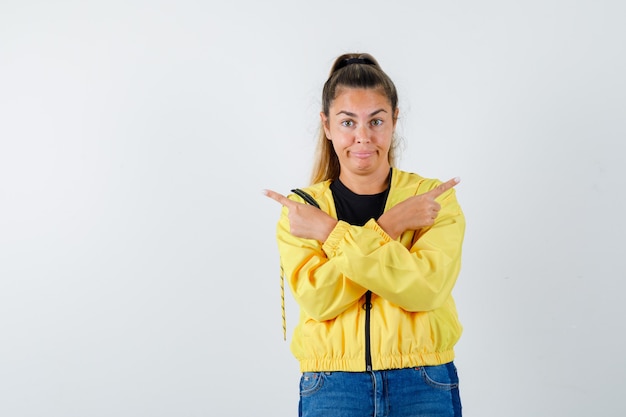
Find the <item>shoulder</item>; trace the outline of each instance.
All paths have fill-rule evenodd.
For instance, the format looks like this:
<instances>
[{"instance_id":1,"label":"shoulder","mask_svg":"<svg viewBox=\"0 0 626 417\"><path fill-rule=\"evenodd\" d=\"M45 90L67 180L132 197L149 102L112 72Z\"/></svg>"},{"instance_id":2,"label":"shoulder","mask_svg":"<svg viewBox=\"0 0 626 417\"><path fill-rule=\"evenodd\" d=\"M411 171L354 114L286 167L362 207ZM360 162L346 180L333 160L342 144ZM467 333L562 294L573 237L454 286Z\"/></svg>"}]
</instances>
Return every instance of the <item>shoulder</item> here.
<instances>
[{"instance_id":1,"label":"shoulder","mask_svg":"<svg viewBox=\"0 0 626 417\"><path fill-rule=\"evenodd\" d=\"M309 195L319 204L321 208L327 207L332 200L332 193L330 189L331 180L327 180L305 187L298 188L303 191ZM292 193L288 198L301 202L305 202L302 198L294 193Z\"/></svg>"},{"instance_id":2,"label":"shoulder","mask_svg":"<svg viewBox=\"0 0 626 417\"><path fill-rule=\"evenodd\" d=\"M416 173L404 171L396 168L393 168L391 188L393 191L414 195L421 194L431 190L443 182L438 179L424 177Z\"/></svg>"}]
</instances>

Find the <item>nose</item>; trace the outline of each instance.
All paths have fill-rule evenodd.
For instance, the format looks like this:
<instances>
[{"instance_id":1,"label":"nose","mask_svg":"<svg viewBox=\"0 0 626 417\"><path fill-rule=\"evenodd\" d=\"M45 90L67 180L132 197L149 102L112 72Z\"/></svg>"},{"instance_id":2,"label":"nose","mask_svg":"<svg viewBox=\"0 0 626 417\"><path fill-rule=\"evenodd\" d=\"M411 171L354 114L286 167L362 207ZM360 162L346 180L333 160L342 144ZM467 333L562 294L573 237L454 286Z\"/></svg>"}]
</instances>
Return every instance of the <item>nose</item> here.
<instances>
[{"instance_id":1,"label":"nose","mask_svg":"<svg viewBox=\"0 0 626 417\"><path fill-rule=\"evenodd\" d=\"M367 126L361 125L356 129L355 134L355 139L357 143L366 143L370 142L369 132L367 128Z\"/></svg>"}]
</instances>

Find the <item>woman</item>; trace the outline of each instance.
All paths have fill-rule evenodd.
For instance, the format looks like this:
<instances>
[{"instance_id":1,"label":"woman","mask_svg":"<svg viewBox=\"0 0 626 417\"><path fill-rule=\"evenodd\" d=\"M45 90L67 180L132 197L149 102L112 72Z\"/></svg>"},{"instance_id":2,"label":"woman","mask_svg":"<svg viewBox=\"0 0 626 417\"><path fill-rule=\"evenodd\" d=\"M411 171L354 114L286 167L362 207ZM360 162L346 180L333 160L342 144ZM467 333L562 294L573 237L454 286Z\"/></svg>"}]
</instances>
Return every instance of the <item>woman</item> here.
<instances>
[{"instance_id":1,"label":"woman","mask_svg":"<svg viewBox=\"0 0 626 417\"><path fill-rule=\"evenodd\" d=\"M282 271L300 308L300 319L292 337L291 350L301 364L299 416L461 416L461 408L453 349L462 332L451 293L460 270L465 221L453 188L459 182L458 177L444 183L400 170L394 166L395 129L399 113L396 87L370 54L344 54L336 59L323 89L320 137L311 186L287 197L270 190L263 192L284 207L276 229Z\"/></svg>"}]
</instances>

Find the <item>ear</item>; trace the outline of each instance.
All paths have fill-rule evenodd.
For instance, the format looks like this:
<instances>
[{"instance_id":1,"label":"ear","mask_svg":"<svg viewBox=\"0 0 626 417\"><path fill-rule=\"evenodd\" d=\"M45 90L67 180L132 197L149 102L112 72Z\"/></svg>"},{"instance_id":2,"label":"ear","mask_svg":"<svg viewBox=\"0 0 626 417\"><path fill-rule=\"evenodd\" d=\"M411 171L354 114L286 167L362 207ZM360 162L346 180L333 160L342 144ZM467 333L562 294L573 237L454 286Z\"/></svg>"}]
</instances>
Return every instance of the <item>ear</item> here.
<instances>
[{"instance_id":1,"label":"ear","mask_svg":"<svg viewBox=\"0 0 626 417\"><path fill-rule=\"evenodd\" d=\"M394 130L395 130L399 114L399 108L396 108L395 112L394 113L393 122L393 126Z\"/></svg>"},{"instance_id":2,"label":"ear","mask_svg":"<svg viewBox=\"0 0 626 417\"><path fill-rule=\"evenodd\" d=\"M330 136L329 122L328 119L324 113L325 112L320 112L320 115L321 123L323 127L326 137L328 140L332 140L332 138Z\"/></svg>"}]
</instances>

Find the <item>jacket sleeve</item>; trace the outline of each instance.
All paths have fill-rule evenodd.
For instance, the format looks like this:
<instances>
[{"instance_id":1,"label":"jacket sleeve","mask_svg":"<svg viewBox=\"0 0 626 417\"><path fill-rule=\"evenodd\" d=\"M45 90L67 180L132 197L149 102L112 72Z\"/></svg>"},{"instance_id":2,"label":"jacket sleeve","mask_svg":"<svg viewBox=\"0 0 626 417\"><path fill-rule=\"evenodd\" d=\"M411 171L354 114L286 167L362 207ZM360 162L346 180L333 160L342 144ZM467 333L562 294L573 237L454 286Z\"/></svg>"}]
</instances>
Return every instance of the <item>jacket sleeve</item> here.
<instances>
[{"instance_id":1,"label":"jacket sleeve","mask_svg":"<svg viewBox=\"0 0 626 417\"><path fill-rule=\"evenodd\" d=\"M434 225L418 231L404 233L398 241L393 241L373 219L361 227L338 225L324 244L324 249L336 269L356 283L408 311L429 311L442 306L450 296L460 270L462 245L464 237L465 225L464 216L456 199L455 190L451 189L442 195L439 200L442 207Z\"/></svg>"},{"instance_id":2,"label":"jacket sleeve","mask_svg":"<svg viewBox=\"0 0 626 417\"><path fill-rule=\"evenodd\" d=\"M308 239L297 238L290 233L289 222L287 216L287 209L283 207L277 227L277 237L282 271L300 308L309 316L318 321L323 321L335 318L364 295L367 289L357 284L342 274L335 263L327 257L319 241ZM347 223L339 222L337 228Z\"/></svg>"}]
</instances>

